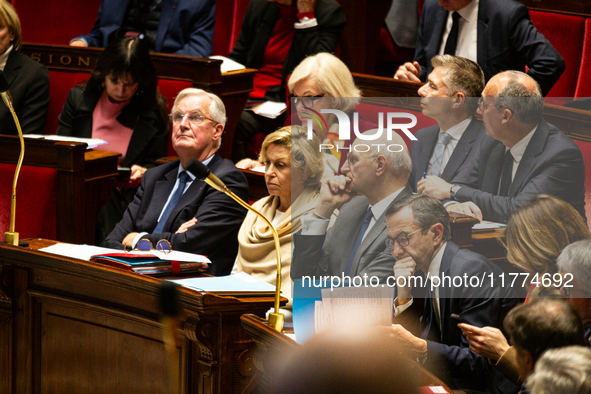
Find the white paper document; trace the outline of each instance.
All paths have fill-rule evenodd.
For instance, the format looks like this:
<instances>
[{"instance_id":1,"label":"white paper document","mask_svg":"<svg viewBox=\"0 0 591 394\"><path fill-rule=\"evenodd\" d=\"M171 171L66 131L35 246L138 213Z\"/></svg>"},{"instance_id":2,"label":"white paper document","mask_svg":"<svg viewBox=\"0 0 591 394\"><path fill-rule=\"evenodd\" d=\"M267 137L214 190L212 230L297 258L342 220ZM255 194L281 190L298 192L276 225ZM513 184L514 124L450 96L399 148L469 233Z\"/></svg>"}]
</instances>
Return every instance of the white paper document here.
<instances>
[{"instance_id":1,"label":"white paper document","mask_svg":"<svg viewBox=\"0 0 591 394\"><path fill-rule=\"evenodd\" d=\"M219 56L217 55L215 56L211 56L208 58L213 59L222 60L221 71L223 73L245 69L246 67L243 65L233 60L223 56Z\"/></svg>"},{"instance_id":2,"label":"white paper document","mask_svg":"<svg viewBox=\"0 0 591 394\"><path fill-rule=\"evenodd\" d=\"M259 292L271 293L275 291L275 286L266 282L260 280L244 272L240 272L232 275L213 277L203 277L172 280L176 284L197 290L218 293L261 293Z\"/></svg>"},{"instance_id":3,"label":"white paper document","mask_svg":"<svg viewBox=\"0 0 591 394\"><path fill-rule=\"evenodd\" d=\"M381 325L390 325L392 317L392 305L394 293L394 289L387 287L343 287L345 288L327 289L322 289L322 301L316 301L315 306L315 323L316 333L345 327L349 329L352 327L363 327Z\"/></svg>"},{"instance_id":4,"label":"white paper document","mask_svg":"<svg viewBox=\"0 0 591 394\"><path fill-rule=\"evenodd\" d=\"M287 109L286 103L278 102L267 101L252 108L252 111L258 115L273 119L277 118L281 114Z\"/></svg>"},{"instance_id":5,"label":"white paper document","mask_svg":"<svg viewBox=\"0 0 591 394\"><path fill-rule=\"evenodd\" d=\"M482 222L475 224L472 228L472 230L478 232L482 232L492 230L496 230L504 228L506 228L506 224L487 221L482 221Z\"/></svg>"},{"instance_id":6,"label":"white paper document","mask_svg":"<svg viewBox=\"0 0 591 394\"><path fill-rule=\"evenodd\" d=\"M78 245L62 243L59 243L39 250L40 251L83 260L90 261L91 257L97 255L102 255L114 253L125 253L121 250L87 245ZM172 251L169 253L165 253L157 250L143 251L133 250L132 255L143 255L141 254L156 256L161 260L170 261L172 260L186 262L211 263L211 262L206 256L178 251Z\"/></svg>"},{"instance_id":7,"label":"white paper document","mask_svg":"<svg viewBox=\"0 0 591 394\"><path fill-rule=\"evenodd\" d=\"M26 138L32 138L49 140L71 142L80 142L88 144L88 149L92 149L98 146L102 145L107 144L107 141L101 139L83 138L65 136L51 135L31 134L27 134L23 136Z\"/></svg>"}]
</instances>

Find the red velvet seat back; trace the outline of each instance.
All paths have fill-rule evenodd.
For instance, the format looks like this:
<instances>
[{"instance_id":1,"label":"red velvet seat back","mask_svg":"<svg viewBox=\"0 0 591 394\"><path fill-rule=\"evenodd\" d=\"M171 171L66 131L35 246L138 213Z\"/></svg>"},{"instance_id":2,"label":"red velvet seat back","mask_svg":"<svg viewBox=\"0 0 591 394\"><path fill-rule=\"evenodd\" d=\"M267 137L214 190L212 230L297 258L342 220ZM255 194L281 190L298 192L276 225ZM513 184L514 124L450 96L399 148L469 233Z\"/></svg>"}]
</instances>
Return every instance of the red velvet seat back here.
<instances>
[{"instance_id":1,"label":"red velvet seat back","mask_svg":"<svg viewBox=\"0 0 591 394\"><path fill-rule=\"evenodd\" d=\"M83 73L52 70L49 71L50 79L50 101L47 119L45 127L45 134L55 134L59 123L58 118L62 110L64 104L71 89L79 83L89 79L91 73Z\"/></svg>"},{"instance_id":2,"label":"red velvet seat back","mask_svg":"<svg viewBox=\"0 0 591 394\"><path fill-rule=\"evenodd\" d=\"M591 23L591 19L588 18L585 22L585 29L584 40L581 57L580 69L578 70L579 74L578 82L575 93L575 97L591 97Z\"/></svg>"},{"instance_id":3,"label":"red velvet seat back","mask_svg":"<svg viewBox=\"0 0 591 394\"><path fill-rule=\"evenodd\" d=\"M581 64L581 53L583 49L583 40L585 32L585 18L579 16L565 15L554 13L535 11L531 11L530 16L533 23L537 29L554 47L562 56L566 65L566 69L558 81L550 91L547 97L574 97Z\"/></svg>"},{"instance_id":4,"label":"red velvet seat back","mask_svg":"<svg viewBox=\"0 0 591 394\"><path fill-rule=\"evenodd\" d=\"M167 112L170 113L176 97L179 92L184 89L192 87L192 83L187 81L179 81L159 79L158 83L158 87L161 93L167 100ZM172 128L169 134L169 140L168 145L167 156L177 156L177 155L172 146L171 140L172 134Z\"/></svg>"},{"instance_id":5,"label":"red velvet seat back","mask_svg":"<svg viewBox=\"0 0 591 394\"><path fill-rule=\"evenodd\" d=\"M66 45L75 37L90 32L95 22L101 0L62 0L58 2L43 0L13 0L12 3L18 13L21 22L23 42Z\"/></svg>"},{"instance_id":6,"label":"red velvet seat back","mask_svg":"<svg viewBox=\"0 0 591 394\"><path fill-rule=\"evenodd\" d=\"M15 231L19 233L19 238L37 238L56 239L56 207L57 185L57 171L52 168L22 166L18 180L16 196L16 212ZM16 165L0 163L0 231L2 235L9 230L10 220L10 206L13 178Z\"/></svg>"},{"instance_id":7,"label":"red velvet seat back","mask_svg":"<svg viewBox=\"0 0 591 394\"><path fill-rule=\"evenodd\" d=\"M216 23L214 32L213 53L215 55L228 56L237 41L242 25L242 21L248 6L250 0L216 0Z\"/></svg>"}]
</instances>

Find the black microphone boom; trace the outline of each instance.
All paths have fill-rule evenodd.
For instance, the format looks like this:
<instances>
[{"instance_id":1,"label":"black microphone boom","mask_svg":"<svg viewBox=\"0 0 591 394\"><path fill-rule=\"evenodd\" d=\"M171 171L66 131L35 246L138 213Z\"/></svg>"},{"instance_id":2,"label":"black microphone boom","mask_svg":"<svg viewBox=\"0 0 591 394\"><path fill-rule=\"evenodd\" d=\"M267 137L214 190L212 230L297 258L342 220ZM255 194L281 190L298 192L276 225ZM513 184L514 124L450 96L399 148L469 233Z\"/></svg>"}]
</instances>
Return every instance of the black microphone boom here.
<instances>
[{"instance_id":1,"label":"black microphone boom","mask_svg":"<svg viewBox=\"0 0 591 394\"><path fill-rule=\"evenodd\" d=\"M210 172L209 168L197 159L193 158L188 161L185 169L193 174L197 178L204 181L212 187L226 194L237 202L246 209L251 211L264 220L271 230L274 238L277 261L277 267L276 288L274 304L274 312L269 313L269 325L277 331L282 332L284 320L284 315L279 313L281 280L281 262L279 238L275 228L267 218L257 210L253 208L230 190L227 187L220 179Z\"/></svg>"}]
</instances>

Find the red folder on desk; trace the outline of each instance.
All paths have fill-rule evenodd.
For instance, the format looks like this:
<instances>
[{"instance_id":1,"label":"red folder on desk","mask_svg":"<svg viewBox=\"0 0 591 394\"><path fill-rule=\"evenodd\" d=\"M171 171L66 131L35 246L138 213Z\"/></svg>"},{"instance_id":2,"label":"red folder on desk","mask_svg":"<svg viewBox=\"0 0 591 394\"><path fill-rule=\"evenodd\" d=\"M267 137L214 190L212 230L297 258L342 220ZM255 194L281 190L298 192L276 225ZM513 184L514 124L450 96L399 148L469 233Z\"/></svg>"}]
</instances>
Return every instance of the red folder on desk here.
<instances>
[{"instance_id":1,"label":"red folder on desk","mask_svg":"<svg viewBox=\"0 0 591 394\"><path fill-rule=\"evenodd\" d=\"M182 261L171 259L163 259L154 254L117 253L110 253L108 254L92 256L90 261L107 265L138 273L149 275L157 275L176 274L192 272L201 272L208 268L208 260L203 256L204 261Z\"/></svg>"}]
</instances>

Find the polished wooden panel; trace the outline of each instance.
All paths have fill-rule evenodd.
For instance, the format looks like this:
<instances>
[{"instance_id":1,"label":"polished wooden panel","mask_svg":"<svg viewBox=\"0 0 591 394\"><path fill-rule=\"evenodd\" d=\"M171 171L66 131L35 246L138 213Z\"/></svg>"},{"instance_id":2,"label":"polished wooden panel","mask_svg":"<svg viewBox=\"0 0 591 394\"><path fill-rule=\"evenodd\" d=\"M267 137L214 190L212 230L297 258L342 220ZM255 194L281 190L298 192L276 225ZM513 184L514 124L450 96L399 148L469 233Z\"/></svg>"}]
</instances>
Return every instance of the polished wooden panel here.
<instances>
[{"instance_id":1,"label":"polished wooden panel","mask_svg":"<svg viewBox=\"0 0 591 394\"><path fill-rule=\"evenodd\" d=\"M257 201L260 199L269 195L264 176L264 173L252 171L251 170L241 169L241 172L246 176L249 186L249 199L252 201Z\"/></svg>"},{"instance_id":2,"label":"polished wooden panel","mask_svg":"<svg viewBox=\"0 0 591 394\"><path fill-rule=\"evenodd\" d=\"M25 150L24 165L55 168L57 172L57 191L56 208L57 220L56 239L65 242L94 244L94 238L96 218L103 205L109 200L116 183L118 153L102 151L87 151L87 144L78 142L61 142L37 139L25 138ZM20 150L19 138L15 136L0 135L0 162L16 164ZM18 222L15 229L18 231Z\"/></svg>"},{"instance_id":3,"label":"polished wooden panel","mask_svg":"<svg viewBox=\"0 0 591 394\"><path fill-rule=\"evenodd\" d=\"M224 158L230 158L234 131L249 94L252 90L253 78L257 70L247 69L222 74L220 70L221 61L214 59L155 53L151 53L151 57L157 71L158 78L163 79L192 82L193 86L217 94L225 104L228 119L225 130L223 142L219 152ZM102 50L101 48L82 48L58 45L30 44L25 42L21 51L52 70L72 72L91 72L95 65ZM169 96L169 101L175 98Z\"/></svg>"},{"instance_id":4,"label":"polished wooden panel","mask_svg":"<svg viewBox=\"0 0 591 394\"><path fill-rule=\"evenodd\" d=\"M161 324L159 320L158 287L162 280L96 264L2 244L0 248L0 365L0 393L67 393L82 392L105 393L169 393L167 357L161 342ZM261 316L273 305L272 297L244 298L223 297L182 288L178 293L182 311L177 332L181 339L173 358L180 369L175 377L182 393L227 393L248 392L255 373L252 363L255 343L240 326L240 316L246 312ZM44 240L30 240L31 246L36 248L52 243Z\"/></svg>"}]
</instances>

